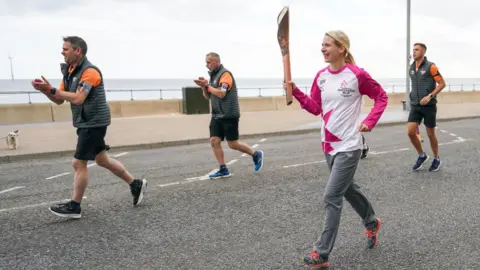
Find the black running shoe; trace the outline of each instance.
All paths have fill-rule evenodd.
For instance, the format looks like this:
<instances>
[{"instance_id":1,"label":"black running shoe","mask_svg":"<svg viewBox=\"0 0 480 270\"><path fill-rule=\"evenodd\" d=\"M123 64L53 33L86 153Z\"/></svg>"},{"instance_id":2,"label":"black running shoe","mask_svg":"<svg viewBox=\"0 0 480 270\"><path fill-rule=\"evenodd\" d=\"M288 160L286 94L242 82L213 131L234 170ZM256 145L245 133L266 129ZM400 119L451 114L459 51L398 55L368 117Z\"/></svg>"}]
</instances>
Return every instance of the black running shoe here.
<instances>
[{"instance_id":1,"label":"black running shoe","mask_svg":"<svg viewBox=\"0 0 480 270\"><path fill-rule=\"evenodd\" d=\"M80 206L76 207L73 207L70 201L69 202L57 204L49 207L49 210L56 215L61 217L70 218L77 218L75 219L81 218L81 208Z\"/></svg>"},{"instance_id":2,"label":"black running shoe","mask_svg":"<svg viewBox=\"0 0 480 270\"><path fill-rule=\"evenodd\" d=\"M143 179L135 179L130 186L131 190L131 193L133 197L133 204L134 206L138 205L142 202L144 198L144 194L147 186L147 180Z\"/></svg>"},{"instance_id":3,"label":"black running shoe","mask_svg":"<svg viewBox=\"0 0 480 270\"><path fill-rule=\"evenodd\" d=\"M367 157L368 155L369 149L368 145L367 148L363 149L362 152L361 159L363 159Z\"/></svg>"}]
</instances>

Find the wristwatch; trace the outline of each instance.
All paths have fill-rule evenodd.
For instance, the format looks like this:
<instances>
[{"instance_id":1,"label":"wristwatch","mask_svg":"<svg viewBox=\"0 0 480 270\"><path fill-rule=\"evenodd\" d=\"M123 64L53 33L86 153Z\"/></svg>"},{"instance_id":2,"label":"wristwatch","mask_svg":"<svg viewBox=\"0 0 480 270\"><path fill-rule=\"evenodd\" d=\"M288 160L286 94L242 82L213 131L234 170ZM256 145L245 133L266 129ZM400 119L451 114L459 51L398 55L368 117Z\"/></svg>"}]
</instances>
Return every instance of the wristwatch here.
<instances>
[{"instance_id":1,"label":"wristwatch","mask_svg":"<svg viewBox=\"0 0 480 270\"><path fill-rule=\"evenodd\" d=\"M51 90L50 88L50 93L51 95L55 95L55 94L57 90L54 86Z\"/></svg>"}]
</instances>

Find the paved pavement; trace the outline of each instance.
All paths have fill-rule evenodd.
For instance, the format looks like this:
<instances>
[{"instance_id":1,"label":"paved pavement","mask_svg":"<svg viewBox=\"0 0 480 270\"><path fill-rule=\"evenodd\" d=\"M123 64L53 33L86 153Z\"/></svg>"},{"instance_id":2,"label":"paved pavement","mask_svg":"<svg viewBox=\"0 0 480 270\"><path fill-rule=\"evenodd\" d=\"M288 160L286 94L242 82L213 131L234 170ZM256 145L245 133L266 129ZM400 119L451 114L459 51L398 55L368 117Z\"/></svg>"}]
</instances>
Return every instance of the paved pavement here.
<instances>
[{"instance_id":1,"label":"paved pavement","mask_svg":"<svg viewBox=\"0 0 480 270\"><path fill-rule=\"evenodd\" d=\"M251 158L241 156L238 152L227 150L225 155L235 176L224 180L206 180L203 176L216 167L209 143L124 152L112 152L135 176L148 178L149 184L145 204L134 209L128 188L110 173L94 165L90 169L90 185L83 203L84 214L81 220L64 220L51 214L46 206L55 201L70 198L72 178L70 157L13 162L0 164L2 175L0 183L0 269L298 269L304 269L298 259L310 250L322 227L323 210L322 195L329 175L321 153L318 132L308 134L252 138L245 141L265 152L265 167L260 173L254 173ZM356 178L384 223L380 236L380 244L375 250L365 250L365 238L359 217L346 202L343 210L340 230L330 263L330 269L479 269L480 210L478 168L480 120L461 120L439 124L438 132L443 168L437 172L410 170L416 156L406 137L404 126L381 127L366 135L372 151L367 160L362 160ZM427 153L431 153L427 139L425 145Z\"/></svg>"},{"instance_id":2,"label":"paved pavement","mask_svg":"<svg viewBox=\"0 0 480 270\"><path fill-rule=\"evenodd\" d=\"M112 123L107 133L106 140L117 151L126 150L155 148L176 145L203 143L208 140L209 115L177 115L158 115L152 116L112 119ZM0 162L46 157L66 156L71 157L76 145L76 134L71 122L62 122L21 125L0 126L0 138L15 129L20 129L20 147L15 150L8 150L4 142L0 143ZM270 135L291 134L311 131L319 128L319 118L300 109L283 111L243 112L239 126L242 138ZM465 103L463 104L440 104L438 110L439 121L462 118L480 117L480 103ZM380 125L397 123L404 124L407 119L407 115L400 106L389 106L381 119ZM365 115L371 109L366 107L362 109Z\"/></svg>"}]
</instances>

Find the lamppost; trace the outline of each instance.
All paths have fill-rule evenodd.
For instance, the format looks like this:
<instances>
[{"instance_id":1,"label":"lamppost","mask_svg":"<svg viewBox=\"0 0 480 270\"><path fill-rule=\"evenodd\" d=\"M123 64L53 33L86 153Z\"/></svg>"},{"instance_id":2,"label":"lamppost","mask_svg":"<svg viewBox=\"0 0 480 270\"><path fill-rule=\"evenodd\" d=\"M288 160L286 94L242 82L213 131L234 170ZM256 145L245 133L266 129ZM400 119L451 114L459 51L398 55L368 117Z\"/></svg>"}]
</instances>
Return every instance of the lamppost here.
<instances>
[{"instance_id":1,"label":"lamppost","mask_svg":"<svg viewBox=\"0 0 480 270\"><path fill-rule=\"evenodd\" d=\"M410 90L410 78L409 71L410 61L409 57L410 53L410 20L411 0L407 0L407 34L406 43L407 41L406 51L407 55L406 56L406 95L405 100L406 102L405 107L407 111L410 111L410 100L409 96Z\"/></svg>"}]
</instances>

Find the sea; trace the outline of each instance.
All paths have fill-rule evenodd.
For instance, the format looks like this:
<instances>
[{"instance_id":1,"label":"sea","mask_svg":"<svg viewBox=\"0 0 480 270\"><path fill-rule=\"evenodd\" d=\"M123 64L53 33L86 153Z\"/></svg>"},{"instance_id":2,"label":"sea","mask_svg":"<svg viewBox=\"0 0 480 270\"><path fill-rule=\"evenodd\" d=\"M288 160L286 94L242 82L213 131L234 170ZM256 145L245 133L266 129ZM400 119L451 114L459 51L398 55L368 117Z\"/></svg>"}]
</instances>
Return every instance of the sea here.
<instances>
[{"instance_id":1,"label":"sea","mask_svg":"<svg viewBox=\"0 0 480 270\"><path fill-rule=\"evenodd\" d=\"M194 82L190 79L111 79L105 78L104 82L107 93L107 98L109 101L134 100L182 99L183 93L182 88L195 86ZM51 102L45 96L34 89L31 85L31 80L21 79L10 80L6 79L0 79L0 104L17 104L40 103L46 103ZM236 78L239 96L243 97L280 96L284 95L283 84L283 78ZM480 90L480 78L446 78L447 87L442 91L465 91ZM406 89L406 81L404 78L376 79L388 93L405 93ZM312 78L295 79L295 82L303 91L308 92L312 83ZM53 86L58 86L60 83L60 79L49 79Z\"/></svg>"}]
</instances>

